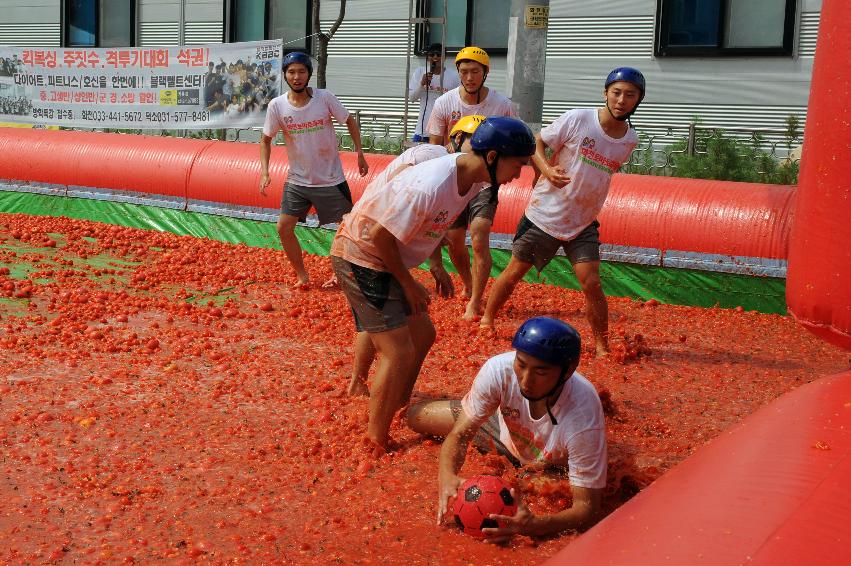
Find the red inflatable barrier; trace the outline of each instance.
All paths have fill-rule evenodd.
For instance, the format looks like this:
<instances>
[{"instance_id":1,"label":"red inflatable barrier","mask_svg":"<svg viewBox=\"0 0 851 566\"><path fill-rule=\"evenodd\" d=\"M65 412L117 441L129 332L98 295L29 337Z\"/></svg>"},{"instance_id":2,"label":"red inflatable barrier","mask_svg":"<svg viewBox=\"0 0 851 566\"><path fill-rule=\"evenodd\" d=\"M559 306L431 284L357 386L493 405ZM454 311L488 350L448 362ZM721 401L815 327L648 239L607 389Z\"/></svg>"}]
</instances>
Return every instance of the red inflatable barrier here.
<instances>
[{"instance_id":1,"label":"red inflatable barrier","mask_svg":"<svg viewBox=\"0 0 851 566\"><path fill-rule=\"evenodd\" d=\"M0 162L0 178L103 189L122 190L241 206L278 209L287 172L286 148L274 146L271 161L272 184L264 197L258 193L260 168L258 144L249 144L101 133L0 129L0 151L16 158ZM616 174L601 217L603 242L628 246L764 258L785 259L794 192L794 187ZM519 179L500 189L500 204L493 231L512 235L529 199L533 171L527 166ZM394 157L386 155L369 155L370 174L359 177L356 154L342 152L342 163L355 200Z\"/></svg>"},{"instance_id":2,"label":"red inflatable barrier","mask_svg":"<svg viewBox=\"0 0 851 566\"><path fill-rule=\"evenodd\" d=\"M794 206L795 187L790 186L618 174L614 176L606 203L600 216L601 236L606 242L641 247L780 259L786 258Z\"/></svg>"},{"instance_id":3,"label":"red inflatable barrier","mask_svg":"<svg viewBox=\"0 0 851 566\"><path fill-rule=\"evenodd\" d=\"M749 417L732 430L722 434L569 545L548 562L552 565L612 565L637 566L709 564L713 565L766 564L851 564L851 441L851 372L820 379L789 393Z\"/></svg>"},{"instance_id":4,"label":"red inflatable barrier","mask_svg":"<svg viewBox=\"0 0 851 566\"><path fill-rule=\"evenodd\" d=\"M851 4L845 0L824 0L822 7L817 53L814 65L799 182L800 188L797 198L797 217L793 227L789 258L789 267L786 293L789 310L803 326L828 341L851 351L851 225L851 140L851 105L837 102L851 100L851 76L848 72L848 64L851 59Z\"/></svg>"}]
</instances>

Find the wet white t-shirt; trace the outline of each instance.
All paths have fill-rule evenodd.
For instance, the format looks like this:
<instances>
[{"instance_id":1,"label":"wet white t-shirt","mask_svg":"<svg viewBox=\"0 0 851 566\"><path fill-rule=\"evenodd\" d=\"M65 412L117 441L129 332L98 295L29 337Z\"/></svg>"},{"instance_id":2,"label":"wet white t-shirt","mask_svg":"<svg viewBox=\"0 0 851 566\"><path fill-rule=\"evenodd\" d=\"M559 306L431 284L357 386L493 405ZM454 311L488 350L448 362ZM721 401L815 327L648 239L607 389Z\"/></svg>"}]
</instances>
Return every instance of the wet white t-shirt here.
<instances>
[{"instance_id":1,"label":"wet white t-shirt","mask_svg":"<svg viewBox=\"0 0 851 566\"><path fill-rule=\"evenodd\" d=\"M341 184L345 179L338 151L338 143L331 117L341 124L345 123L349 115L347 110L331 92L321 89L312 89L310 101L304 107L295 107L288 101L286 93L273 99L268 106L263 132L267 136L274 137L278 131L283 131L286 143L289 168L287 181L294 184L309 187L326 187Z\"/></svg>"},{"instance_id":2,"label":"wet white t-shirt","mask_svg":"<svg viewBox=\"0 0 851 566\"><path fill-rule=\"evenodd\" d=\"M605 488L607 469L607 445L605 431L605 421L599 397L593 385L579 373L575 373L567 380L561 393L551 410L558 423L554 426L546 413L538 419L531 418L528 401L522 396L514 370L515 352L511 351L490 358L483 366L476 377L471 389L461 401L465 412L474 422L483 423L497 411L500 428L500 441L524 464L531 462L544 462L554 465L567 465L571 485L589 488Z\"/></svg>"},{"instance_id":3,"label":"wet white t-shirt","mask_svg":"<svg viewBox=\"0 0 851 566\"><path fill-rule=\"evenodd\" d=\"M410 269L426 261L440 243L451 223L477 193L476 185L462 197L458 192L456 159L463 154L451 154L405 169L383 186L377 186L367 191L358 201L350 213L344 216L331 247L331 255L339 257L358 265L381 271L387 271L376 246L369 236L370 229L377 223L389 231L399 242L399 250L404 266Z\"/></svg>"},{"instance_id":4,"label":"wet white t-shirt","mask_svg":"<svg viewBox=\"0 0 851 566\"><path fill-rule=\"evenodd\" d=\"M525 213L528 219L546 233L560 240L571 240L595 220L606 200L612 175L627 161L638 142L638 135L631 127L621 139L614 139L605 134L600 125L596 109L578 109L564 113L551 124L540 131L541 138L554 152L553 158L557 164L561 165L571 179L567 185L561 188L556 187L542 176L534 187Z\"/></svg>"},{"instance_id":5,"label":"wet white t-shirt","mask_svg":"<svg viewBox=\"0 0 851 566\"><path fill-rule=\"evenodd\" d=\"M423 76L427 71L427 67L418 67L412 74L409 84L409 100L413 102L418 100L420 107L415 133L422 136L428 123L431 112L435 102L442 94L460 86L460 79L456 70L450 67L443 69L443 84L441 88L441 75L434 74L427 88L421 84Z\"/></svg>"},{"instance_id":6,"label":"wet white t-shirt","mask_svg":"<svg viewBox=\"0 0 851 566\"><path fill-rule=\"evenodd\" d=\"M511 100L495 90L489 90L486 98L478 104L471 105L464 102L461 98L460 91L464 86L460 86L439 97L433 106L426 130L429 135L441 136L447 142L449 133L454 126L462 117L472 115L517 117L517 111Z\"/></svg>"},{"instance_id":7,"label":"wet white t-shirt","mask_svg":"<svg viewBox=\"0 0 851 566\"><path fill-rule=\"evenodd\" d=\"M398 156L385 167L382 171L367 187L364 192L364 195L374 187L385 185L389 178L394 177L397 171L404 166L405 168L437 158L446 156L448 153L444 146L432 144L419 144L408 149Z\"/></svg>"}]
</instances>

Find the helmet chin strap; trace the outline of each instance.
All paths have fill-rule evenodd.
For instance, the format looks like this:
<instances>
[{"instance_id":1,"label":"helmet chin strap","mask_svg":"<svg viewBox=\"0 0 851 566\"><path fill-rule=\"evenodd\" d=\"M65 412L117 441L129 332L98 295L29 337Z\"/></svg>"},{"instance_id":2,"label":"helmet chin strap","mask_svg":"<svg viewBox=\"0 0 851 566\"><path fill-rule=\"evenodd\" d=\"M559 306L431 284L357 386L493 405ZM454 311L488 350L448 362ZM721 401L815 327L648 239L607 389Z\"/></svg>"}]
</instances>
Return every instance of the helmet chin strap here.
<instances>
[{"instance_id":1,"label":"helmet chin strap","mask_svg":"<svg viewBox=\"0 0 851 566\"><path fill-rule=\"evenodd\" d=\"M537 397L530 397L524 394L521 388L520 394L529 401L538 401L546 398L546 402L545 405L547 413L553 425L558 425L558 422L551 411L550 397L554 394L557 389L563 385L566 381L565 377L566 371L563 370L556 384L544 395Z\"/></svg>"},{"instance_id":2,"label":"helmet chin strap","mask_svg":"<svg viewBox=\"0 0 851 566\"><path fill-rule=\"evenodd\" d=\"M485 162L486 167L489 174L492 186L498 187L497 176L497 170L500 154L496 153L495 157L492 163L488 163L487 158L487 154L482 156Z\"/></svg>"},{"instance_id":3,"label":"helmet chin strap","mask_svg":"<svg viewBox=\"0 0 851 566\"><path fill-rule=\"evenodd\" d=\"M287 84L291 91L300 94L304 92L308 89L308 86L306 85L300 89L296 89L292 87L292 86L286 78L285 79L285 80ZM312 98L312 96L308 90L307 93L308 97ZM310 78L309 76L308 80L308 82Z\"/></svg>"},{"instance_id":4,"label":"helmet chin strap","mask_svg":"<svg viewBox=\"0 0 851 566\"><path fill-rule=\"evenodd\" d=\"M611 117L618 121L628 121L631 116L637 108L637 105L631 112L627 113L620 117L616 116L612 111L609 105L608 100L606 100L606 108L609 113Z\"/></svg>"}]
</instances>

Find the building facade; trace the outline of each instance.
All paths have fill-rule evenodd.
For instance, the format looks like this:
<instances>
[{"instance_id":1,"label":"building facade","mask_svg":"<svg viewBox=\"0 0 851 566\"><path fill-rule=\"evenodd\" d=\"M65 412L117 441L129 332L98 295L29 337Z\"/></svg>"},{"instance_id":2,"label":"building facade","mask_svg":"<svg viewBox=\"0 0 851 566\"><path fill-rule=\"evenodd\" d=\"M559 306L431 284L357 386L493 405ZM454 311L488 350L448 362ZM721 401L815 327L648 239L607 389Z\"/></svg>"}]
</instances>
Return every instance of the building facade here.
<instances>
[{"instance_id":1,"label":"building facade","mask_svg":"<svg viewBox=\"0 0 851 566\"><path fill-rule=\"evenodd\" d=\"M697 116L704 125L728 128L783 129L789 114L805 119L822 0L614 0L607 2L551 0L548 32L543 122L547 123L567 109L600 103L603 77L614 67L628 65L642 69L648 80L647 98L634 122L639 129L661 130L670 125L685 125ZM288 49L310 49L311 0L0 0L0 45L29 46L144 46L212 43L282 37ZM409 41L409 3L402 0L356 0L347 2L345 20L329 46L328 86L352 109L375 113L400 113L404 106L406 60ZM505 91L509 0L448 0L447 48L451 52L466 44L478 44L491 52L492 67L487 86ZM418 24L411 40L415 50L442 35L441 29ZM320 22L326 31L339 13L339 0L325 0L321 4ZM441 15L443 10L442 0L413 0L418 15ZM411 66L423 64L415 54Z\"/></svg>"}]
</instances>

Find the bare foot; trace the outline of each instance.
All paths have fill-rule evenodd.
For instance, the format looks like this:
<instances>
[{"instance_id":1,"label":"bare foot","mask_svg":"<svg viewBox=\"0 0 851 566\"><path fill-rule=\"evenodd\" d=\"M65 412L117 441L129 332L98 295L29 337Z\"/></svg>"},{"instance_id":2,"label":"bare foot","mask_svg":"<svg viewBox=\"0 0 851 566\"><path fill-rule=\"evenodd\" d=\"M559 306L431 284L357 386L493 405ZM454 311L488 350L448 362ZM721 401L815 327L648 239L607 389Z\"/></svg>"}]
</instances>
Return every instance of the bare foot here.
<instances>
[{"instance_id":1,"label":"bare foot","mask_svg":"<svg viewBox=\"0 0 851 566\"><path fill-rule=\"evenodd\" d=\"M298 277L296 282L290 288L295 291L302 291L310 289L310 283L309 278L305 277Z\"/></svg>"},{"instance_id":2,"label":"bare foot","mask_svg":"<svg viewBox=\"0 0 851 566\"><path fill-rule=\"evenodd\" d=\"M388 446L384 444L375 441L367 436L364 436L362 440L362 445L367 455L374 459L378 459L385 455L388 451Z\"/></svg>"},{"instance_id":3,"label":"bare foot","mask_svg":"<svg viewBox=\"0 0 851 566\"><path fill-rule=\"evenodd\" d=\"M483 309L479 303L473 303L473 301L469 301L467 304L463 319L467 321L475 321L480 320L483 313Z\"/></svg>"},{"instance_id":4,"label":"bare foot","mask_svg":"<svg viewBox=\"0 0 851 566\"><path fill-rule=\"evenodd\" d=\"M601 359L607 357L609 354L609 348L607 343L597 343L596 346L595 355L597 359Z\"/></svg>"},{"instance_id":5,"label":"bare foot","mask_svg":"<svg viewBox=\"0 0 851 566\"><path fill-rule=\"evenodd\" d=\"M483 317L479 323L478 332L479 336L491 337L496 336L496 331L492 321L490 322L486 321Z\"/></svg>"},{"instance_id":6,"label":"bare foot","mask_svg":"<svg viewBox=\"0 0 851 566\"><path fill-rule=\"evenodd\" d=\"M369 389L366 383L366 381L358 377L352 377L348 389L348 395L353 397L362 396L369 396Z\"/></svg>"},{"instance_id":7,"label":"bare foot","mask_svg":"<svg viewBox=\"0 0 851 566\"><path fill-rule=\"evenodd\" d=\"M326 281L321 285L322 289L332 289L339 288L339 283L336 275L332 275L330 279Z\"/></svg>"}]
</instances>

